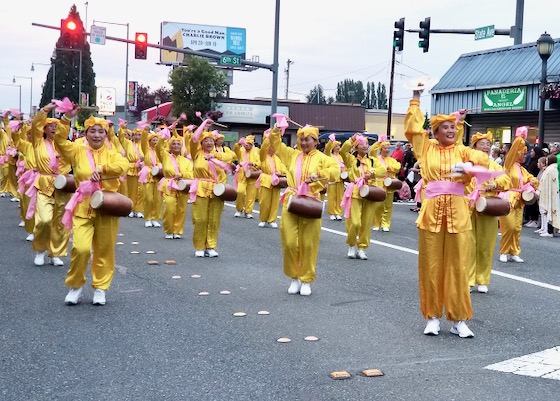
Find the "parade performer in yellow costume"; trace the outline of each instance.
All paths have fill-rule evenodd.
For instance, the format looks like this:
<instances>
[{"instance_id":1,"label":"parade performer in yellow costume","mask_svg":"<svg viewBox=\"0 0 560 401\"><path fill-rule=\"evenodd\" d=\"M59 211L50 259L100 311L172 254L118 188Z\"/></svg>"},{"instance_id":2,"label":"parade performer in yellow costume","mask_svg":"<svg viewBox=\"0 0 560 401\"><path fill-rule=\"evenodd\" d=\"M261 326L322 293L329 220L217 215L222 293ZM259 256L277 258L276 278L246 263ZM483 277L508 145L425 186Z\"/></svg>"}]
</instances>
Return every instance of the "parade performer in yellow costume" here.
<instances>
[{"instance_id":1,"label":"parade performer in yellow costume","mask_svg":"<svg viewBox=\"0 0 560 401\"><path fill-rule=\"evenodd\" d=\"M158 189L159 178L152 175L151 172L152 168L156 166L161 169L162 165L155 148L159 138L157 132L149 132L147 127L142 131L141 144L144 157L144 165L139 174L139 183L143 186L144 202L144 211L145 227L162 227L157 220L161 218L162 208L162 196Z\"/></svg>"},{"instance_id":2,"label":"parade performer in yellow costume","mask_svg":"<svg viewBox=\"0 0 560 401\"><path fill-rule=\"evenodd\" d=\"M525 203L522 197L522 192L534 193L539 184L539 180L528 172L522 165L525 161L527 150L527 127L519 127L516 132L516 137L511 146L504 160L504 170L511 180L511 187L509 193L509 199L511 203L512 209L507 216L500 217L499 221L502 234L499 249L500 254L499 261L505 263L511 261L519 263L524 263L523 259L519 256L521 252L520 242L522 227L523 211Z\"/></svg>"},{"instance_id":3,"label":"parade performer in yellow costume","mask_svg":"<svg viewBox=\"0 0 560 401\"><path fill-rule=\"evenodd\" d=\"M377 203L364 198L360 194L360 189L366 185L376 186L383 188L378 179L386 175L386 169L378 159L368 157L368 143L367 138L360 134L356 134L342 145L340 152L349 175L349 184L346 188L341 204L344 210L345 223L347 231L348 258L366 260L368 259L365 251L370 245L370 229L374 211ZM353 148L356 154L350 153Z\"/></svg>"},{"instance_id":4,"label":"parade performer in yellow costume","mask_svg":"<svg viewBox=\"0 0 560 401\"><path fill-rule=\"evenodd\" d=\"M143 187L138 183L139 173L144 163L144 154L140 144L142 132L141 128L134 128L131 132L127 127L127 121L121 120L119 124L118 138L126 153L126 157L129 162L129 167L126 180L127 186L127 195L133 202L133 209L129 217L133 217L144 218L144 202ZM130 134L130 139L126 137Z\"/></svg>"},{"instance_id":5,"label":"parade performer in yellow costume","mask_svg":"<svg viewBox=\"0 0 560 401\"><path fill-rule=\"evenodd\" d=\"M87 141L87 146L77 145L67 139L69 132L69 123L77 114L80 108L76 108L64 114L56 132L55 140L58 148L65 159L70 161L73 169L77 190L66 208L65 223L71 225L73 234L73 245L70 265L64 284L71 288L65 299L65 304L74 305L79 302L86 279L86 272L91 254L93 250L91 266L93 294L93 305L102 305L106 303L106 292L110 287L114 274L116 241L119 224L119 217L99 212L90 206L91 194L96 190L117 193L120 185L119 176L124 175L129 167L128 160L115 150L109 150L105 142L109 128L106 120L90 116L84 123Z\"/></svg>"},{"instance_id":6,"label":"parade performer in yellow costume","mask_svg":"<svg viewBox=\"0 0 560 401\"><path fill-rule=\"evenodd\" d=\"M15 202L20 200L17 190L16 166L17 156L17 151L13 144L13 143L9 126L9 116L11 112L14 120L20 119L21 121L22 113L14 110L12 111L9 110L3 113L3 119L4 129L0 131L0 193L2 197L6 196L12 196L11 201Z\"/></svg>"},{"instance_id":7,"label":"parade performer in yellow costume","mask_svg":"<svg viewBox=\"0 0 560 401\"><path fill-rule=\"evenodd\" d=\"M238 197L237 195L235 217L242 217L244 214L247 219L253 218L252 212L257 194L256 182L258 178L247 178L246 173L252 170L260 170L260 159L259 152L254 146L254 136L249 134L246 138L241 138L239 142L235 144L233 151L236 155L239 165L235 178L237 185Z\"/></svg>"},{"instance_id":8,"label":"parade performer in yellow costume","mask_svg":"<svg viewBox=\"0 0 560 401\"><path fill-rule=\"evenodd\" d=\"M498 193L509 189L511 182L508 175L504 173L502 167L496 162L490 160L486 179L475 176L467 188L471 202L471 221L472 225L471 240L471 260L469 280L469 286L472 290L476 286L476 290L481 293L487 293L490 282L493 256L498 234L498 217L478 212L475 207L478 197L496 197ZM477 132L471 137L471 147L489 155L493 137L491 132L484 134Z\"/></svg>"},{"instance_id":9,"label":"parade performer in yellow costume","mask_svg":"<svg viewBox=\"0 0 560 401\"><path fill-rule=\"evenodd\" d=\"M162 163L164 177L159 181L158 188L162 193L164 201L163 220L163 230L166 239L181 239L183 234L188 198L188 192L179 189L179 180L193 180L193 162L181 154L183 141L182 137L176 135L170 136L169 129L174 129L175 125L173 123L168 129L164 129L159 132L160 136L156 149L159 159Z\"/></svg>"},{"instance_id":10,"label":"parade performer in yellow costume","mask_svg":"<svg viewBox=\"0 0 560 401\"><path fill-rule=\"evenodd\" d=\"M316 279L316 268L321 232L321 219L304 217L288 211L288 204L291 196L301 195L319 199L319 193L328 182L335 181L340 174L340 167L332 158L317 150L318 138L318 127L306 126L297 130L298 149L291 148L282 142L281 136L282 130L276 127L272 129L269 138L271 146L287 168L287 188L281 201L283 205L280 224L280 234L283 252L283 264L284 274L292 280L288 290L289 294L300 294L306 296L311 294L311 283ZM281 127L288 126L285 117L281 117L279 122Z\"/></svg>"},{"instance_id":11,"label":"parade performer in yellow costume","mask_svg":"<svg viewBox=\"0 0 560 401\"><path fill-rule=\"evenodd\" d=\"M70 163L63 157L59 153L55 146L54 139L59 120L52 118L48 118L48 113L57 106L53 103L49 103L40 110L32 121L32 135L31 139L35 153L37 175L34 182L26 193L30 198L30 204L26 214L28 218L34 213L35 223L32 247L36 254L34 263L39 266L44 265L46 255L50 256L52 265L61 266L65 263L59 258L67 255L70 231L62 223L64 208L72 195L54 188L54 179L58 174L69 175L71 168Z\"/></svg>"},{"instance_id":12,"label":"parade performer in yellow costume","mask_svg":"<svg viewBox=\"0 0 560 401\"><path fill-rule=\"evenodd\" d=\"M336 180L337 181L329 182L327 188L327 212L330 216L330 220L342 220L342 210L341 203L344 192L344 183L341 177ZM326 143L324 151L325 155L332 157L339 166L341 174L346 171L346 167L340 154L341 142L336 140L335 133L328 136L330 140Z\"/></svg>"},{"instance_id":13,"label":"parade performer in yellow costume","mask_svg":"<svg viewBox=\"0 0 560 401\"><path fill-rule=\"evenodd\" d=\"M224 153L215 151L215 133L207 131L205 127L214 122L208 118L199 126L191 137L190 152L193 162L193 173L194 179L189 192L192 205L193 243L196 257L217 257L218 236L224 204L223 200L214 195L213 189L217 183L227 184L227 176L226 172L230 172L232 159Z\"/></svg>"},{"instance_id":14,"label":"parade performer in yellow costume","mask_svg":"<svg viewBox=\"0 0 560 401\"><path fill-rule=\"evenodd\" d=\"M418 268L419 278L420 307L423 317L428 320L424 333L428 335L438 335L440 328L440 319L445 308L447 320L454 321L450 332L464 338L474 336L464 321L472 318L472 307L468 284L470 263L471 226L469 202L465 194L465 184L471 180L467 175L455 179L451 173L460 173L464 171L465 163L488 165L488 156L480 152L456 143L456 135L462 135L465 110L448 115L435 115L430 121L435 140L430 140L428 134L423 128L425 117L420 108L420 91L414 91L405 119L405 134L415 151L422 166L422 176L425 184L421 209L416 223L418 228L419 242Z\"/></svg>"},{"instance_id":15,"label":"parade performer in yellow costume","mask_svg":"<svg viewBox=\"0 0 560 401\"><path fill-rule=\"evenodd\" d=\"M378 231L380 226L382 231L386 232L390 231L392 216L393 204L395 189L388 188L384 183L384 179L388 177L395 180L401 168L401 164L395 159L389 156L390 150L390 143L387 139L387 135L382 135L376 143L371 147L370 156L376 158L386 169L386 176L378 178L376 184L386 190L387 196L383 202L376 202L372 222L373 230Z\"/></svg>"},{"instance_id":16,"label":"parade performer in yellow costume","mask_svg":"<svg viewBox=\"0 0 560 401\"><path fill-rule=\"evenodd\" d=\"M236 156L234 152L229 147L224 145L224 135L220 133L219 132L216 136L215 141L215 146L217 151L219 152L226 153L227 157L227 158L231 158L232 160L236 160Z\"/></svg>"},{"instance_id":17,"label":"parade performer in yellow costume","mask_svg":"<svg viewBox=\"0 0 560 401\"><path fill-rule=\"evenodd\" d=\"M260 221L258 226L261 227L279 228L276 222L280 200L280 187L278 185L281 176L285 178L287 172L286 167L275 153L274 148L270 146L269 138L265 137L260 150L260 164L262 172L258 179L256 184L259 190L259 217Z\"/></svg>"}]
</instances>

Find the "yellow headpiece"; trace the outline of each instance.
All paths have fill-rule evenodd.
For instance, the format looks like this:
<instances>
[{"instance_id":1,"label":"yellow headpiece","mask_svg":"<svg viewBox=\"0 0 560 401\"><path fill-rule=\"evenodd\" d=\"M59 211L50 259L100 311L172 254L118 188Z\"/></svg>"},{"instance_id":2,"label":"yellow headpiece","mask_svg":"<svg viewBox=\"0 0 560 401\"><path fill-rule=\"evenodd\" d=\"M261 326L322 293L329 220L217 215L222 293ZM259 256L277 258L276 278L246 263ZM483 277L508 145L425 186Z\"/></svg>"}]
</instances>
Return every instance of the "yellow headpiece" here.
<instances>
[{"instance_id":1,"label":"yellow headpiece","mask_svg":"<svg viewBox=\"0 0 560 401\"><path fill-rule=\"evenodd\" d=\"M436 132L438 127L444 122L449 122L456 123L457 119L456 115L457 114L453 113L448 115L444 114L438 114L430 118L430 123L433 134L434 133Z\"/></svg>"},{"instance_id":2,"label":"yellow headpiece","mask_svg":"<svg viewBox=\"0 0 560 401\"><path fill-rule=\"evenodd\" d=\"M304 126L306 127L299 128L297 132L297 137L299 138L303 138L309 136L313 137L316 140L318 140L319 133L319 129L317 127L311 126Z\"/></svg>"},{"instance_id":3,"label":"yellow headpiece","mask_svg":"<svg viewBox=\"0 0 560 401\"><path fill-rule=\"evenodd\" d=\"M57 125L60 121L59 119L53 118L47 118L46 121L45 125L50 125L48 124L57 123Z\"/></svg>"},{"instance_id":4,"label":"yellow headpiece","mask_svg":"<svg viewBox=\"0 0 560 401\"><path fill-rule=\"evenodd\" d=\"M253 135L249 135L245 137L245 142L249 144L254 144L254 139L255 139Z\"/></svg>"},{"instance_id":5,"label":"yellow headpiece","mask_svg":"<svg viewBox=\"0 0 560 401\"><path fill-rule=\"evenodd\" d=\"M474 146L479 140L486 139L492 142L493 137L492 133L488 131L486 134L483 134L479 132L477 132L472 136L471 141L471 146L474 147Z\"/></svg>"},{"instance_id":6,"label":"yellow headpiece","mask_svg":"<svg viewBox=\"0 0 560 401\"><path fill-rule=\"evenodd\" d=\"M181 143L182 145L182 137L173 135L168 141L168 147L170 150L172 143L177 142Z\"/></svg>"},{"instance_id":7,"label":"yellow headpiece","mask_svg":"<svg viewBox=\"0 0 560 401\"><path fill-rule=\"evenodd\" d=\"M155 132L154 133L153 131L148 134L148 142L152 140L153 138L158 137L159 137L159 134Z\"/></svg>"},{"instance_id":8,"label":"yellow headpiece","mask_svg":"<svg viewBox=\"0 0 560 401\"><path fill-rule=\"evenodd\" d=\"M219 139L224 139L225 137L225 136L217 131L214 131L214 136L216 140Z\"/></svg>"},{"instance_id":9,"label":"yellow headpiece","mask_svg":"<svg viewBox=\"0 0 560 401\"><path fill-rule=\"evenodd\" d=\"M107 122L107 120L101 118L97 118L92 115L87 119L85 120L84 124L84 128L86 132L92 127L95 125L100 125L107 133L109 130L109 126Z\"/></svg>"},{"instance_id":10,"label":"yellow headpiece","mask_svg":"<svg viewBox=\"0 0 560 401\"><path fill-rule=\"evenodd\" d=\"M201 137L200 142L207 138L211 138L215 140L214 132L205 130L202 134Z\"/></svg>"}]
</instances>

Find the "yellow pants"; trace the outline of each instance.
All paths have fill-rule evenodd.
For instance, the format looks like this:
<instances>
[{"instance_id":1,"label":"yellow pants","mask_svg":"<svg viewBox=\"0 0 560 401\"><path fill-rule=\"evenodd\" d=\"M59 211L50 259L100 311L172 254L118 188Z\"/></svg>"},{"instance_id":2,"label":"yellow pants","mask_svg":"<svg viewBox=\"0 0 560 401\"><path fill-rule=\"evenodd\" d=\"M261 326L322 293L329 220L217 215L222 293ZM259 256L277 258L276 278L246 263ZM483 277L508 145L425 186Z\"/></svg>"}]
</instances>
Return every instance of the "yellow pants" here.
<instances>
[{"instance_id":1,"label":"yellow pants","mask_svg":"<svg viewBox=\"0 0 560 401\"><path fill-rule=\"evenodd\" d=\"M252 214L257 193L256 183L256 179L251 179L247 178L239 181L237 191L238 193L236 201L236 210L240 212L244 212L247 214Z\"/></svg>"},{"instance_id":2,"label":"yellow pants","mask_svg":"<svg viewBox=\"0 0 560 401\"><path fill-rule=\"evenodd\" d=\"M266 188L261 186L259 190L259 205L260 221L267 223L276 222L278 213L280 193L280 188L276 187Z\"/></svg>"},{"instance_id":3,"label":"yellow pants","mask_svg":"<svg viewBox=\"0 0 560 401\"><path fill-rule=\"evenodd\" d=\"M23 194L20 194L21 198L20 216L23 221L24 221L25 225L25 229L28 234L30 234L34 232L35 219L33 218L26 220L25 218L30 201L30 199L27 195Z\"/></svg>"},{"instance_id":4,"label":"yellow pants","mask_svg":"<svg viewBox=\"0 0 560 401\"><path fill-rule=\"evenodd\" d=\"M444 307L446 311L446 318L453 321L466 320L472 318L472 307L468 284L470 260L470 231L453 234L447 232L446 224L443 224L440 233L435 233L418 228L419 238L419 250L418 263L420 306L421 312L424 318L441 318Z\"/></svg>"},{"instance_id":5,"label":"yellow pants","mask_svg":"<svg viewBox=\"0 0 560 401\"><path fill-rule=\"evenodd\" d=\"M298 279L306 283L310 283L314 281L316 277L316 268L321 231L321 219L309 218L301 217L287 211L287 202L285 200L280 222L280 234L283 252L283 266L284 274L293 279Z\"/></svg>"},{"instance_id":6,"label":"yellow pants","mask_svg":"<svg viewBox=\"0 0 560 401\"><path fill-rule=\"evenodd\" d=\"M193 245L195 250L213 249L217 248L218 237L222 212L224 207L224 201L219 198L215 197L210 198L197 196L195 201L192 205L192 222L194 227L193 232Z\"/></svg>"},{"instance_id":7,"label":"yellow pants","mask_svg":"<svg viewBox=\"0 0 560 401\"><path fill-rule=\"evenodd\" d=\"M498 231L498 218L486 215L473 211L471 218L472 225L471 240L471 260L469 282L469 286L480 285L486 285L490 284L493 255L496 243Z\"/></svg>"},{"instance_id":8,"label":"yellow pants","mask_svg":"<svg viewBox=\"0 0 560 401\"><path fill-rule=\"evenodd\" d=\"M375 209L373 215L372 223L373 227L390 228L392 218L393 200L393 192L387 191L387 195L386 199L382 202L375 202Z\"/></svg>"},{"instance_id":9,"label":"yellow pants","mask_svg":"<svg viewBox=\"0 0 560 401\"><path fill-rule=\"evenodd\" d=\"M161 219L162 209L162 197L161 193L158 189L158 181L154 182L149 182L142 184L144 193L144 216L145 220L157 220Z\"/></svg>"},{"instance_id":10,"label":"yellow pants","mask_svg":"<svg viewBox=\"0 0 560 401\"><path fill-rule=\"evenodd\" d=\"M128 176L126 181L127 183L127 188L128 196L133 202L133 212L144 212L144 202L143 189L143 185L138 183L138 176Z\"/></svg>"},{"instance_id":11,"label":"yellow pants","mask_svg":"<svg viewBox=\"0 0 560 401\"><path fill-rule=\"evenodd\" d=\"M10 163L6 163L1 166L0 193L10 193L14 197L18 197L18 199L20 195L17 191L17 179L15 175L16 169L17 169L15 165Z\"/></svg>"},{"instance_id":12,"label":"yellow pants","mask_svg":"<svg viewBox=\"0 0 560 401\"><path fill-rule=\"evenodd\" d=\"M182 235L183 233L186 214L187 206L188 194L181 191L173 191L170 195L164 194L163 196L164 200L163 221L163 229L165 234L177 234Z\"/></svg>"},{"instance_id":13,"label":"yellow pants","mask_svg":"<svg viewBox=\"0 0 560 401\"><path fill-rule=\"evenodd\" d=\"M501 237L499 249L500 254L518 255L521 253L520 242L522 227L523 211L523 207L512 209L508 215L499 218L500 227L502 235Z\"/></svg>"},{"instance_id":14,"label":"yellow pants","mask_svg":"<svg viewBox=\"0 0 560 401\"><path fill-rule=\"evenodd\" d=\"M364 199L358 199L352 198L351 203L350 217L345 222L347 233L347 239L346 243L350 246L358 246L359 249L365 249L369 247L370 241L371 230L370 230L372 218L376 205L375 203Z\"/></svg>"},{"instance_id":15,"label":"yellow pants","mask_svg":"<svg viewBox=\"0 0 560 401\"><path fill-rule=\"evenodd\" d=\"M120 181L120 184L118 192L122 194L123 195L128 197L128 190L127 177L129 177L125 175L124 177L125 177L124 181Z\"/></svg>"},{"instance_id":16,"label":"yellow pants","mask_svg":"<svg viewBox=\"0 0 560 401\"><path fill-rule=\"evenodd\" d=\"M72 195L71 193L65 193L56 189L51 197L38 192L35 212L34 233L34 239L32 243L32 249L39 253L48 250L48 256L53 257L62 257L67 255L68 249L70 231L61 222L65 211L64 208Z\"/></svg>"},{"instance_id":17,"label":"yellow pants","mask_svg":"<svg viewBox=\"0 0 560 401\"><path fill-rule=\"evenodd\" d=\"M114 274L115 262L115 251L116 241L119 224L119 217L97 214L94 218L88 219L74 216L72 229L73 231L73 245L70 266L65 279L65 285L72 288L78 288L83 286L86 281L86 273L91 253L93 249L93 255L91 267L92 277L92 287L104 290L108 290L111 284Z\"/></svg>"},{"instance_id":18,"label":"yellow pants","mask_svg":"<svg viewBox=\"0 0 560 401\"><path fill-rule=\"evenodd\" d=\"M342 210L341 203L344 191L344 186L343 182L337 182L335 183L330 183L327 188L327 212L329 215L342 216Z\"/></svg>"}]
</instances>

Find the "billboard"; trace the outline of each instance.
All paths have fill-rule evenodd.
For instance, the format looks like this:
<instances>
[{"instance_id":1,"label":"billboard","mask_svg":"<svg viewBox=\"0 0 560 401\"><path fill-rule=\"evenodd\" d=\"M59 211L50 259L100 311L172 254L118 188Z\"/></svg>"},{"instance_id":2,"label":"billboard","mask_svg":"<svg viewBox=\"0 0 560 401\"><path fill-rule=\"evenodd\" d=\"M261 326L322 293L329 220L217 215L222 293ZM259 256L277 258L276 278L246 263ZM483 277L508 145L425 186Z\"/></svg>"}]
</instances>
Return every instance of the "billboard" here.
<instances>
[{"instance_id":1,"label":"billboard","mask_svg":"<svg viewBox=\"0 0 560 401\"><path fill-rule=\"evenodd\" d=\"M220 55L228 55L239 56L244 60L246 55L246 32L245 28L240 28L191 24L175 22L171 22L163 21L161 25L160 41L161 45L173 47L180 49L185 49ZM185 54L164 50L160 50L160 62L167 65L178 64L183 64Z\"/></svg>"},{"instance_id":2,"label":"billboard","mask_svg":"<svg viewBox=\"0 0 560 401\"><path fill-rule=\"evenodd\" d=\"M107 87L97 87L96 95L96 104L98 107L98 114L110 116L114 115L116 108L116 89Z\"/></svg>"}]
</instances>

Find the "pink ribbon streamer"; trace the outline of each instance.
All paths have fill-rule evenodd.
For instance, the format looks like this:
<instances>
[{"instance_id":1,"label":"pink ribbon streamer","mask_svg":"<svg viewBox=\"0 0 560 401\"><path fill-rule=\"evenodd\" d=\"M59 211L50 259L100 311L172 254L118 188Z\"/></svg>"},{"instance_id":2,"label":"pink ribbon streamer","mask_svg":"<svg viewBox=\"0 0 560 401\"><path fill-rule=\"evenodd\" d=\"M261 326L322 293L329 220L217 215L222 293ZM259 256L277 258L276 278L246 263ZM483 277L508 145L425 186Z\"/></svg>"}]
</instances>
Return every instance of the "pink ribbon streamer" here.
<instances>
[{"instance_id":1,"label":"pink ribbon streamer","mask_svg":"<svg viewBox=\"0 0 560 401\"><path fill-rule=\"evenodd\" d=\"M5 154L5 155L0 156L0 165L7 163L9 158L9 155Z\"/></svg>"},{"instance_id":2,"label":"pink ribbon streamer","mask_svg":"<svg viewBox=\"0 0 560 401\"><path fill-rule=\"evenodd\" d=\"M33 217L35 210L37 198L37 191L36 184L41 174L33 170L28 170L32 172L30 176L26 180L25 185L29 184L28 190L24 193L30 198L30 200L26 214L26 220L30 220Z\"/></svg>"},{"instance_id":3,"label":"pink ribbon streamer","mask_svg":"<svg viewBox=\"0 0 560 401\"><path fill-rule=\"evenodd\" d=\"M150 171L150 168L147 166L143 166L138 176L139 177L138 180L139 183L147 183L148 179L148 175Z\"/></svg>"},{"instance_id":4,"label":"pink ribbon streamer","mask_svg":"<svg viewBox=\"0 0 560 401\"><path fill-rule=\"evenodd\" d=\"M413 188L415 192L415 194L414 201L418 203L422 202L421 201L421 193L423 181L422 177Z\"/></svg>"},{"instance_id":5,"label":"pink ribbon streamer","mask_svg":"<svg viewBox=\"0 0 560 401\"><path fill-rule=\"evenodd\" d=\"M48 166L55 173L53 174L58 174L59 170L59 165L57 156L54 150L52 142L49 140L45 140L45 145L50 158Z\"/></svg>"},{"instance_id":6,"label":"pink ribbon streamer","mask_svg":"<svg viewBox=\"0 0 560 401\"><path fill-rule=\"evenodd\" d=\"M8 146L6 150L6 154L12 157L16 157L18 153L17 149L10 146Z\"/></svg>"},{"instance_id":7,"label":"pink ribbon streamer","mask_svg":"<svg viewBox=\"0 0 560 401\"><path fill-rule=\"evenodd\" d=\"M15 175L17 176L15 177L19 177L24 173L25 169L25 162L22 160L18 160L16 163L16 167L17 167Z\"/></svg>"},{"instance_id":8,"label":"pink ribbon streamer","mask_svg":"<svg viewBox=\"0 0 560 401\"><path fill-rule=\"evenodd\" d=\"M344 217L349 218L351 214L351 203L354 187L358 187L359 190L367 183L364 177L362 175L354 182L349 183L344 192L340 206L344 209Z\"/></svg>"},{"instance_id":9,"label":"pink ribbon streamer","mask_svg":"<svg viewBox=\"0 0 560 401\"><path fill-rule=\"evenodd\" d=\"M91 196L95 191L100 190L100 183L89 180L86 180L79 183L78 187L65 207L65 212L62 218L62 223L66 228L71 229L72 227L72 221L75 208L78 204L82 202L85 196Z\"/></svg>"},{"instance_id":10,"label":"pink ribbon streamer","mask_svg":"<svg viewBox=\"0 0 560 401\"><path fill-rule=\"evenodd\" d=\"M68 97L64 97L62 100L52 99L51 102L57 105L56 106L55 110L56 112L63 113L73 110L73 105L71 101L70 101Z\"/></svg>"}]
</instances>

